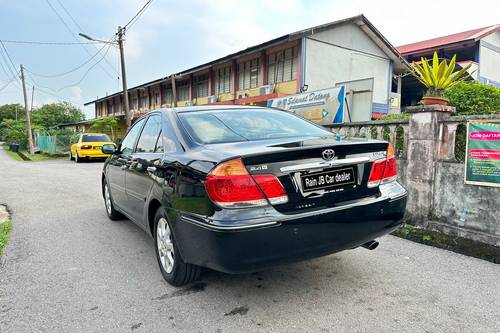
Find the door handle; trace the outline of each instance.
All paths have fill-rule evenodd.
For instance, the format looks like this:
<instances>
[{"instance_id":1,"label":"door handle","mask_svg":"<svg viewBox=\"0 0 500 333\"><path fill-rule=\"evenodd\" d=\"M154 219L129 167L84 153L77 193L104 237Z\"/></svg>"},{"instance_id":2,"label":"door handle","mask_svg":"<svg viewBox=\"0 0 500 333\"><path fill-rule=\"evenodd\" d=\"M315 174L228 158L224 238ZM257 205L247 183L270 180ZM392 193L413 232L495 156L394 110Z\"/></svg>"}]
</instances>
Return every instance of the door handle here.
<instances>
[{"instance_id":1,"label":"door handle","mask_svg":"<svg viewBox=\"0 0 500 333\"><path fill-rule=\"evenodd\" d=\"M147 171L152 173L156 171L157 169L157 168L153 166L149 166L148 168L147 166Z\"/></svg>"}]
</instances>

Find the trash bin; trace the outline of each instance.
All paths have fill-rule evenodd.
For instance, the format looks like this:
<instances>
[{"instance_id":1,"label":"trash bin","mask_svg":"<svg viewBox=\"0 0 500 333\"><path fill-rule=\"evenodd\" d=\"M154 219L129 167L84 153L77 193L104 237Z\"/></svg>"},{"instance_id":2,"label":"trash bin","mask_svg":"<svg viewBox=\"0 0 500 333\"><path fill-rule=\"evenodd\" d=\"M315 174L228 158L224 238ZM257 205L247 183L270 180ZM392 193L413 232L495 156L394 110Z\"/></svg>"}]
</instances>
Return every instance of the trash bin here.
<instances>
[{"instance_id":1,"label":"trash bin","mask_svg":"<svg viewBox=\"0 0 500 333\"><path fill-rule=\"evenodd\" d=\"M19 144L10 144L10 150L13 152L17 152L15 153L19 152Z\"/></svg>"}]
</instances>

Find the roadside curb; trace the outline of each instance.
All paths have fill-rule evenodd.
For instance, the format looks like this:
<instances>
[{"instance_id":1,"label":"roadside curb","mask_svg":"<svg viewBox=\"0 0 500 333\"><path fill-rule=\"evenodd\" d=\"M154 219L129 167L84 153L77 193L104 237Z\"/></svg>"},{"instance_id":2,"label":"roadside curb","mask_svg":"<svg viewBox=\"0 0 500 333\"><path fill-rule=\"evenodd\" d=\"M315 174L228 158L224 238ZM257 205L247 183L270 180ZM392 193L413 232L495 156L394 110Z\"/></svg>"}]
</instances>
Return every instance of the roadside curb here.
<instances>
[{"instance_id":1,"label":"roadside curb","mask_svg":"<svg viewBox=\"0 0 500 333\"><path fill-rule=\"evenodd\" d=\"M402 226L391 233L392 235L423 244L443 249L484 260L497 264L500 264L500 247L476 241L458 236L454 236L431 230L417 227L409 224L403 224Z\"/></svg>"}]
</instances>

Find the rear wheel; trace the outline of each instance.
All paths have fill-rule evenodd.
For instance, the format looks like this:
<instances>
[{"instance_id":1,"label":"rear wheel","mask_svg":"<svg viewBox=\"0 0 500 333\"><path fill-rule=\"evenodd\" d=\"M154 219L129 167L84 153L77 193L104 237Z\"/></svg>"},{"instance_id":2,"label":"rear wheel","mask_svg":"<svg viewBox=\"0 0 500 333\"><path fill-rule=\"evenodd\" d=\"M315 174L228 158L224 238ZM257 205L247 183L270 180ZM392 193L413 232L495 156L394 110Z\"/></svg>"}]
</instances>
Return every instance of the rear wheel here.
<instances>
[{"instance_id":1,"label":"rear wheel","mask_svg":"<svg viewBox=\"0 0 500 333\"><path fill-rule=\"evenodd\" d=\"M70 149L69 154L69 159L72 160L74 159L72 153Z\"/></svg>"},{"instance_id":2,"label":"rear wheel","mask_svg":"<svg viewBox=\"0 0 500 333\"><path fill-rule=\"evenodd\" d=\"M166 281L172 285L177 286L185 285L196 280L199 276L201 271L201 267L184 262L179 253L176 241L170 224L167 219L164 209L161 206L156 213L154 226L155 234L155 250L161 273Z\"/></svg>"},{"instance_id":3,"label":"rear wheel","mask_svg":"<svg viewBox=\"0 0 500 333\"><path fill-rule=\"evenodd\" d=\"M103 183L103 193L106 211L109 219L114 220L118 220L123 219L123 215L115 209L107 181L104 178Z\"/></svg>"}]
</instances>

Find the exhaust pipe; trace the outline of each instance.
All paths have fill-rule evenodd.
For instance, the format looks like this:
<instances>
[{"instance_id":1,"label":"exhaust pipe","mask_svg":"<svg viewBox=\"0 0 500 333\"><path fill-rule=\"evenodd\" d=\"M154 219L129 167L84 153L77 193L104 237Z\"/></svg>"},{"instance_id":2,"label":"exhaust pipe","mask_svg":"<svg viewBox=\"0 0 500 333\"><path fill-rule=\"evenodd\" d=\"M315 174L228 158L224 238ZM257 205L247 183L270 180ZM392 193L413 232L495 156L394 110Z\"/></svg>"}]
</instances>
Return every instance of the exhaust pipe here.
<instances>
[{"instance_id":1,"label":"exhaust pipe","mask_svg":"<svg viewBox=\"0 0 500 333\"><path fill-rule=\"evenodd\" d=\"M380 242L373 240L370 241L365 243L361 245L363 247L369 250L373 250L377 248Z\"/></svg>"}]
</instances>

